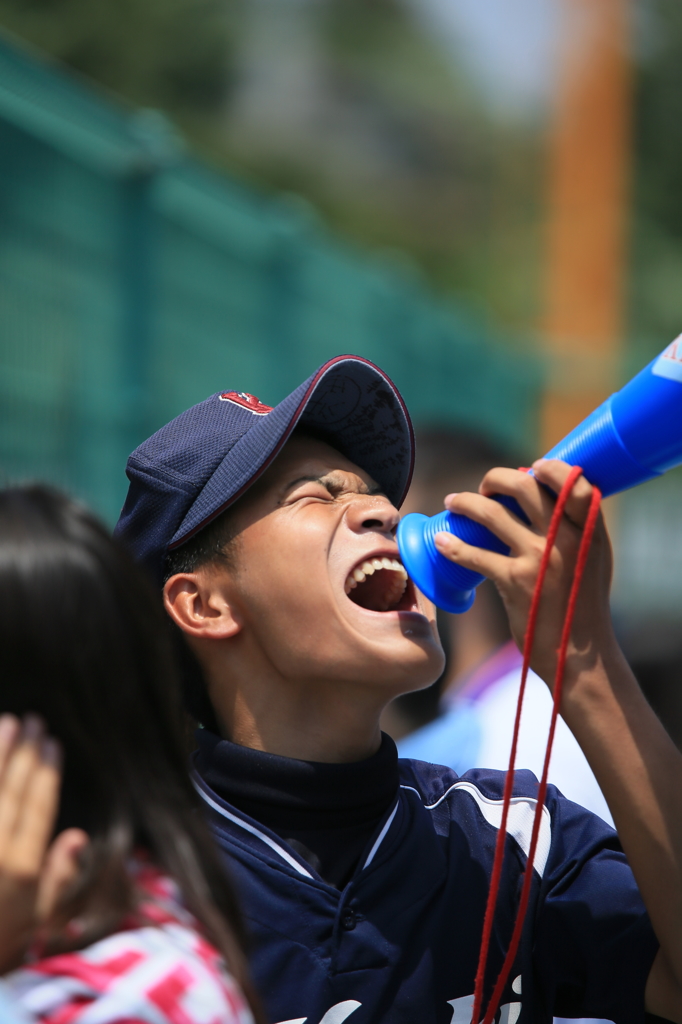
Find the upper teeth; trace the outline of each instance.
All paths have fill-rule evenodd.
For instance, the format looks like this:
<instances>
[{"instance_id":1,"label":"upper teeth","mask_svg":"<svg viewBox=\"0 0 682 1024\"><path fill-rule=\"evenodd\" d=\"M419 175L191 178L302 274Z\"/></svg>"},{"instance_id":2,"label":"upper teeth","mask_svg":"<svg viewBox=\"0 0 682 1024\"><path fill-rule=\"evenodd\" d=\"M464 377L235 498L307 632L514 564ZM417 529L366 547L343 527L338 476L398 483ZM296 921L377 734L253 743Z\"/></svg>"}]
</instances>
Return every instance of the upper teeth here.
<instances>
[{"instance_id":1,"label":"upper teeth","mask_svg":"<svg viewBox=\"0 0 682 1024\"><path fill-rule=\"evenodd\" d=\"M345 590L347 594L360 583L364 582L367 576L374 574L378 570L386 569L397 573L403 582L407 581L407 573L401 563L395 558L382 557L365 561L357 568L352 571L347 578L345 585Z\"/></svg>"}]
</instances>

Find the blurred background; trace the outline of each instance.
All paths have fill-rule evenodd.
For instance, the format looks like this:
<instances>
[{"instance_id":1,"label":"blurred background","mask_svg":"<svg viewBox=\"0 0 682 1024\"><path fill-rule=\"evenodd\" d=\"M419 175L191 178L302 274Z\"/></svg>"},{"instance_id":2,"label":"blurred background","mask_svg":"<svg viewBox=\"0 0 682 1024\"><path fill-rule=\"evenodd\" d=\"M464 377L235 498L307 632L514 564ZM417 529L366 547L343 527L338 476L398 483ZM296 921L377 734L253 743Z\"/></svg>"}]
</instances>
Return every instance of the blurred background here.
<instances>
[{"instance_id":1,"label":"blurred background","mask_svg":"<svg viewBox=\"0 0 682 1024\"><path fill-rule=\"evenodd\" d=\"M384 366L403 391L423 440L421 487L441 487L433 452L469 451L453 474L478 472L493 455L523 464L550 446L682 331L682 8L677 0L96 0L0 0L0 471L3 481L48 478L81 496L112 524L125 494L124 458L143 438L182 409L220 389L248 390L273 405L330 355L357 352ZM678 742L682 742L682 541L678 527L682 476L677 471L607 503L617 554L613 604L623 644L648 694ZM414 713L422 723L436 713L438 687Z\"/></svg>"}]
</instances>

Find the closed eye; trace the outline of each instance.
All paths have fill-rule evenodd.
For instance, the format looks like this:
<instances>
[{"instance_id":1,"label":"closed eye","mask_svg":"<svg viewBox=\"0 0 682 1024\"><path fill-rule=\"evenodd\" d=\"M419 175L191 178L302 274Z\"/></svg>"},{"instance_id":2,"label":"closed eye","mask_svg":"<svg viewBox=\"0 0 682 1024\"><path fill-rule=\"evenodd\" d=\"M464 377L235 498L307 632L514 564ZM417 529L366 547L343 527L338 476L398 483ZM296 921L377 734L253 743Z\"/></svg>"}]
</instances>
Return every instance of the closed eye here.
<instances>
[{"instance_id":1,"label":"closed eye","mask_svg":"<svg viewBox=\"0 0 682 1024\"><path fill-rule=\"evenodd\" d=\"M346 477L340 474L329 474L321 477L302 477L293 481L287 486L285 495L279 504L290 504L305 498L315 498L327 501L332 501L346 495L354 496L361 495L375 496L385 494L378 485L369 486L363 483L351 485Z\"/></svg>"},{"instance_id":2,"label":"closed eye","mask_svg":"<svg viewBox=\"0 0 682 1024\"><path fill-rule=\"evenodd\" d=\"M334 496L327 487L319 483L310 481L296 487L288 493L282 504L290 504L306 498L312 498L329 501L333 500Z\"/></svg>"}]
</instances>

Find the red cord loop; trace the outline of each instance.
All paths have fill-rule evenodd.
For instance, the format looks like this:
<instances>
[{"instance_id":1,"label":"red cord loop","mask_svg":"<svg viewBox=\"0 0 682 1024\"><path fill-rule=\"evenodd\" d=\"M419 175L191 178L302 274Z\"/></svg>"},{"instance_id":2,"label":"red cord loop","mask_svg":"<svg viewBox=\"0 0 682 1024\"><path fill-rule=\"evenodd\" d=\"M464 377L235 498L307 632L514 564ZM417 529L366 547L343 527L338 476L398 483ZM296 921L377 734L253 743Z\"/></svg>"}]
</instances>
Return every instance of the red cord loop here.
<instances>
[{"instance_id":1,"label":"red cord loop","mask_svg":"<svg viewBox=\"0 0 682 1024\"><path fill-rule=\"evenodd\" d=\"M481 1024L492 1024L517 953L529 901L533 872L532 868L536 851L547 785L548 772L561 698L568 644L579 591L599 513L601 493L595 486L581 539L561 635L553 694L553 706L541 780L539 784L530 843L520 900L509 948ZM512 792L521 715L543 584L566 504L575 483L583 470L577 465L571 471L558 496L551 520L530 609L524 642L523 665L508 769L505 781L501 822L497 836L489 891L484 920L479 961L476 974L472 1024L480 1021L486 970L496 904L499 892L504 855L507 822Z\"/></svg>"}]
</instances>

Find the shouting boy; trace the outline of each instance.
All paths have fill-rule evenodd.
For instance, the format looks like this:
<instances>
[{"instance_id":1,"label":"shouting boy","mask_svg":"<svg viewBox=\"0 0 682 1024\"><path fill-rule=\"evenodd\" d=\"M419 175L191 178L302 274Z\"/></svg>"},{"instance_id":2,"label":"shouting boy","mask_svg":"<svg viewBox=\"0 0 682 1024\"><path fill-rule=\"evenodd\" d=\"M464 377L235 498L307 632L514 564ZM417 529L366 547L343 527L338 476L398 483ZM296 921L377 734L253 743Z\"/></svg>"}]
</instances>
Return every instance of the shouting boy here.
<instances>
[{"instance_id":1,"label":"shouting boy","mask_svg":"<svg viewBox=\"0 0 682 1024\"><path fill-rule=\"evenodd\" d=\"M127 463L131 488L116 531L162 584L166 609L201 664L204 683L195 679L188 698L202 719L194 761L195 784L237 884L254 942L251 967L271 1022L305 1024L440 1024L469 1024L482 924L502 803L504 772L475 770L460 778L447 768L398 758L393 742L378 729L381 710L396 695L427 686L438 677L444 663L431 606L405 576L395 538L400 506L410 482L413 441L409 417L396 387L378 368L356 356L332 359L274 409L241 391L218 393L178 417L138 448ZM642 1021L644 1010L682 1022L682 759L650 710L612 636L608 606L611 549L600 524L581 591L565 676L562 713L586 753L612 811L628 861L612 828L548 788L523 940L502 1001L500 1024L550 1021L552 1016L607 1018L619 1024ZM478 494L450 495L446 505L487 525L511 547L510 558L470 547L448 535L439 535L438 546L447 557L492 577L503 596L517 642L521 642L553 504L549 489L559 491L569 468L557 462L537 464L535 477L505 468L489 472ZM550 562L533 661L534 670L550 684L577 546L592 490L581 477L568 504ZM486 986L489 996L509 942L529 845L538 784L530 772L518 771L508 820L503 885L497 907ZM509 494L525 509L527 526L490 496Z\"/></svg>"}]
</instances>

